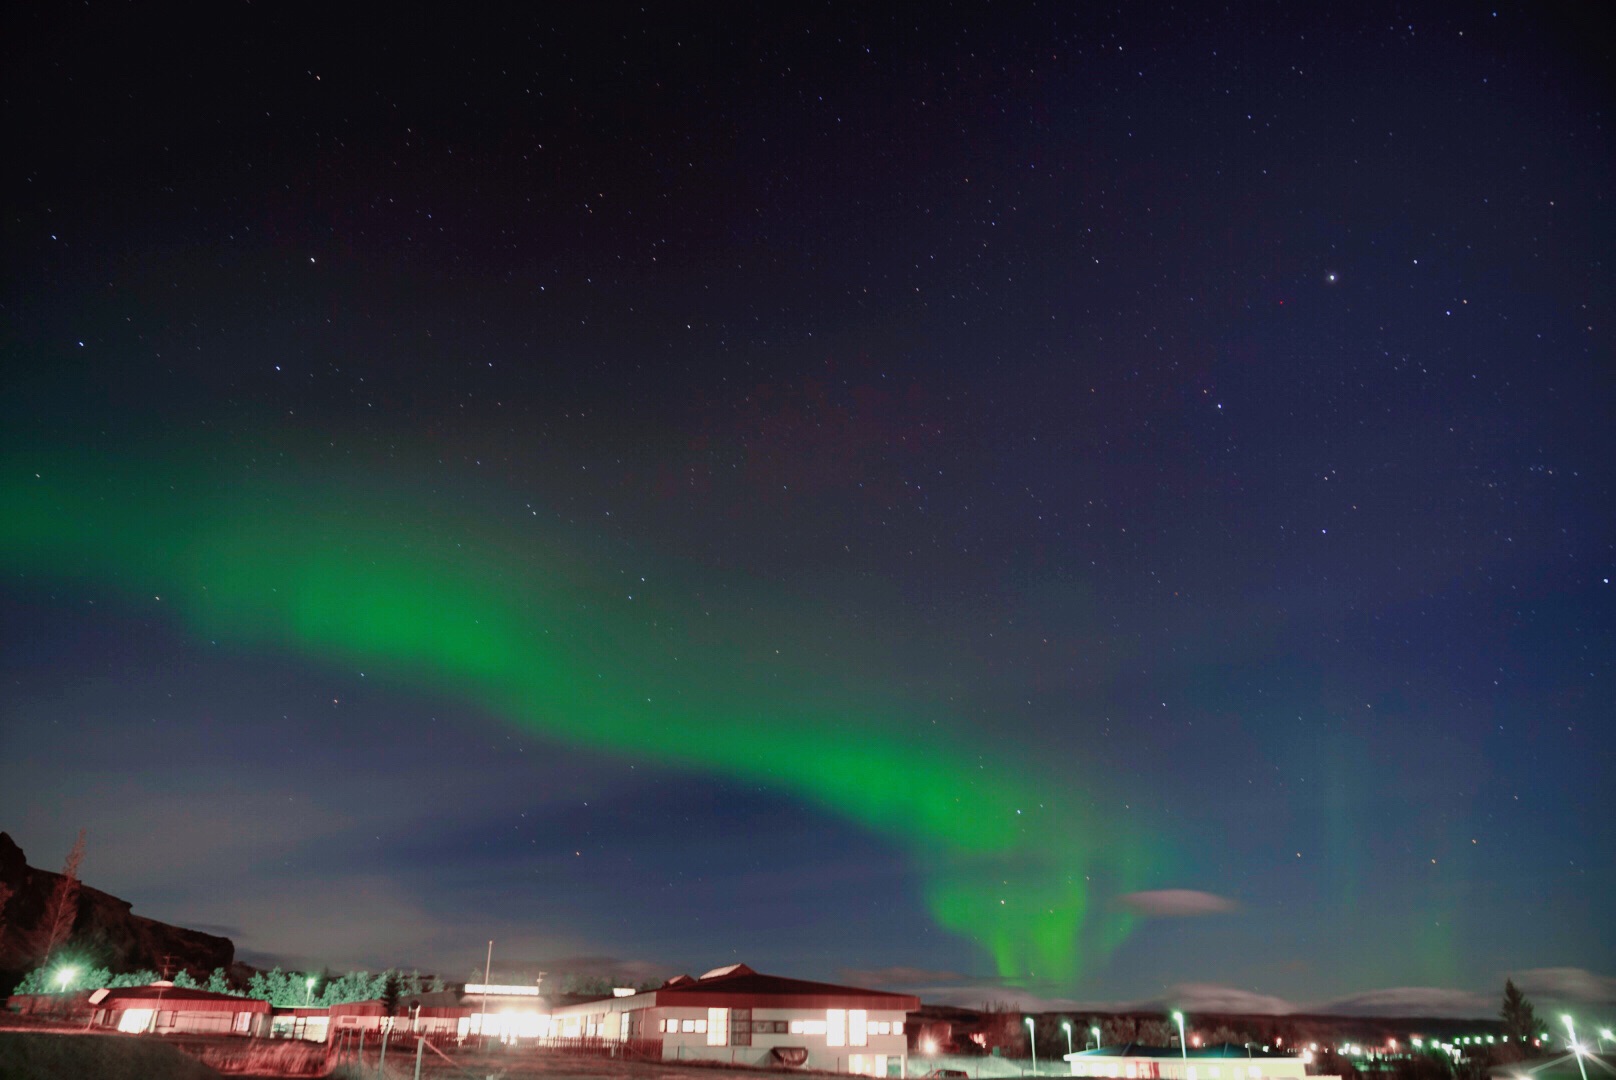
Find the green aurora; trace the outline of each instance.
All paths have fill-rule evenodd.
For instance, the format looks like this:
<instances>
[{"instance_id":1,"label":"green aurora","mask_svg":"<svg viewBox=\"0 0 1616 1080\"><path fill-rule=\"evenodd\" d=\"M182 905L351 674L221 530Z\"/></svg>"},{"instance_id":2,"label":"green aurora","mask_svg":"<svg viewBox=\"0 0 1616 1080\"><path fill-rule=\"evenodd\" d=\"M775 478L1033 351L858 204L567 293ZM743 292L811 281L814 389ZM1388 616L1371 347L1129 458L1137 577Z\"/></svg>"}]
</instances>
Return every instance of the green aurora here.
<instances>
[{"instance_id":1,"label":"green aurora","mask_svg":"<svg viewBox=\"0 0 1616 1080\"><path fill-rule=\"evenodd\" d=\"M0 553L15 582L95 584L166 615L191 634L243 647L288 650L317 663L356 667L401 687L427 687L475 703L540 738L757 784L815 804L898 841L924 873L927 907L937 923L988 950L999 976L1014 982L1070 984L1125 939L1131 918L1108 898L1142 886L1161 858L1151 844L1095 814L1071 771L989 741L943 710L882 688L851 687L846 673L784 657L755 608L737 613L707 599L634 596L572 544L538 536L532 523L415 490L395 476L353 476L274 454L226 467L231 454L192 451L182 455L107 458L47 452L10 453L0 487Z\"/></svg>"}]
</instances>

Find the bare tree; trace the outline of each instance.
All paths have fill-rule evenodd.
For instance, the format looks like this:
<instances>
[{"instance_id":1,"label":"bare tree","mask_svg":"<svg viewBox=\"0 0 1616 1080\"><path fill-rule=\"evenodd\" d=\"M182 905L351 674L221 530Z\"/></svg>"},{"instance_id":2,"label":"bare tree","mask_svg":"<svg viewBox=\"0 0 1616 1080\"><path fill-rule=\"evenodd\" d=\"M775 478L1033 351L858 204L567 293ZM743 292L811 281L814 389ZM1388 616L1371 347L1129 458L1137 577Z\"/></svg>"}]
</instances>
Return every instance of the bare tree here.
<instances>
[{"instance_id":1,"label":"bare tree","mask_svg":"<svg viewBox=\"0 0 1616 1080\"><path fill-rule=\"evenodd\" d=\"M53 890L46 907L45 914L36 932L37 950L41 963L45 962L70 938L78 913L78 901L80 886L78 875L85 849L85 832L82 828L65 861L60 879Z\"/></svg>"}]
</instances>

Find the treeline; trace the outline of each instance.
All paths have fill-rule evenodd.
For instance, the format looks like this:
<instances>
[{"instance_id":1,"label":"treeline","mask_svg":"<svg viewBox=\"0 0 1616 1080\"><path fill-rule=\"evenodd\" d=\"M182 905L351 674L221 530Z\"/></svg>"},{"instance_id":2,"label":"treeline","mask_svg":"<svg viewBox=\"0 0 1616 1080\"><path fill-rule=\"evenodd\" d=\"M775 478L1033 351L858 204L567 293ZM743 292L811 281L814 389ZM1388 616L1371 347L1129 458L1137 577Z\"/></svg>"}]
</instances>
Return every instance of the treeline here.
<instances>
[{"instance_id":1,"label":"treeline","mask_svg":"<svg viewBox=\"0 0 1616 1080\"><path fill-rule=\"evenodd\" d=\"M61 966L53 964L37 968L27 973L13 991L18 994L34 994L83 991L104 988L124 988L150 985L162 978L157 971L147 970L115 974L105 967L89 966ZM206 983L200 983L185 971L179 972L172 981L176 987L239 995L241 991L232 986L225 971L219 967L211 973Z\"/></svg>"},{"instance_id":2,"label":"treeline","mask_svg":"<svg viewBox=\"0 0 1616 1080\"><path fill-rule=\"evenodd\" d=\"M446 989L440 977L424 977L417 971L405 974L393 968L382 972L354 971L341 975L284 971L278 967L266 972L254 972L245 988L233 983L224 969L216 968L203 983L182 969L171 980L175 987L269 1000L275 1006L327 1006L358 1001L381 1000L393 1009L400 999ZM159 981L160 975L151 969L116 975L104 967L47 965L26 973L14 992L21 994L78 992L96 989L147 986Z\"/></svg>"},{"instance_id":3,"label":"treeline","mask_svg":"<svg viewBox=\"0 0 1616 1080\"><path fill-rule=\"evenodd\" d=\"M392 1010L400 999L447 989L441 977L424 978L417 970L406 974L394 969L375 973L356 971L340 976L282 971L279 967L267 972L256 972L248 982L247 996L269 1000L273 1005L288 1007L306 1005L326 1006L358 1001L381 1000ZM309 986L310 978L314 980L313 988Z\"/></svg>"}]
</instances>

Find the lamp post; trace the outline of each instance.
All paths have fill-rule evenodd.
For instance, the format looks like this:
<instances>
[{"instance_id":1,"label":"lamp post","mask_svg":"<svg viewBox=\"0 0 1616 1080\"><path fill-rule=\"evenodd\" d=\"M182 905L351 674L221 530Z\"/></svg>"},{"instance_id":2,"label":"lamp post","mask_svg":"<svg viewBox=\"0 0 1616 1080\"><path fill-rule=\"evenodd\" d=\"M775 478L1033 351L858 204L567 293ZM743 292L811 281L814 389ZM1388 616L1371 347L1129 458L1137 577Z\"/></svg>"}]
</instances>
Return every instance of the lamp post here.
<instances>
[{"instance_id":1,"label":"lamp post","mask_svg":"<svg viewBox=\"0 0 1616 1080\"><path fill-rule=\"evenodd\" d=\"M69 984L77 974L76 969L72 967L63 967L57 974L57 979L60 988L58 992L65 993Z\"/></svg>"},{"instance_id":2,"label":"lamp post","mask_svg":"<svg viewBox=\"0 0 1616 1080\"><path fill-rule=\"evenodd\" d=\"M1608 1028L1599 1029L1598 1036L1600 1043L1600 1050L1602 1054L1605 1049L1605 1042L1608 1040L1616 1041L1616 1035L1613 1035L1612 1030Z\"/></svg>"},{"instance_id":3,"label":"lamp post","mask_svg":"<svg viewBox=\"0 0 1616 1080\"><path fill-rule=\"evenodd\" d=\"M1037 1070L1035 1023L1033 1018L1028 1017L1024 1019L1028 1028L1030 1041L1032 1062L1032 1071L1036 1076Z\"/></svg>"},{"instance_id":4,"label":"lamp post","mask_svg":"<svg viewBox=\"0 0 1616 1080\"><path fill-rule=\"evenodd\" d=\"M1066 1035L1068 1043L1068 1051L1069 1055L1073 1053L1072 1036L1072 1024L1068 1021L1063 1021L1061 1025Z\"/></svg>"},{"instance_id":5,"label":"lamp post","mask_svg":"<svg viewBox=\"0 0 1616 1080\"><path fill-rule=\"evenodd\" d=\"M1175 1011L1172 1015L1179 1029L1181 1050L1181 1055L1182 1059L1187 1061L1187 1043L1185 1038L1184 1017L1181 1011Z\"/></svg>"},{"instance_id":6,"label":"lamp post","mask_svg":"<svg viewBox=\"0 0 1616 1080\"><path fill-rule=\"evenodd\" d=\"M1094 1034L1095 1044L1095 1048L1097 1051L1102 1048L1101 1031L1100 1026L1094 1026L1089 1029Z\"/></svg>"},{"instance_id":7,"label":"lamp post","mask_svg":"<svg viewBox=\"0 0 1616 1080\"><path fill-rule=\"evenodd\" d=\"M1576 1057L1582 1080L1587 1080L1585 1064L1583 1060L1584 1054L1583 1048L1577 1042L1572 1019L1569 1014L1563 1014L1562 1018L1568 1031L1572 1051Z\"/></svg>"},{"instance_id":8,"label":"lamp post","mask_svg":"<svg viewBox=\"0 0 1616 1080\"><path fill-rule=\"evenodd\" d=\"M306 999L305 1003L306 1007L311 1005L312 999L312 989L317 981L315 977L311 976L306 978L305 982L306 990Z\"/></svg>"}]
</instances>

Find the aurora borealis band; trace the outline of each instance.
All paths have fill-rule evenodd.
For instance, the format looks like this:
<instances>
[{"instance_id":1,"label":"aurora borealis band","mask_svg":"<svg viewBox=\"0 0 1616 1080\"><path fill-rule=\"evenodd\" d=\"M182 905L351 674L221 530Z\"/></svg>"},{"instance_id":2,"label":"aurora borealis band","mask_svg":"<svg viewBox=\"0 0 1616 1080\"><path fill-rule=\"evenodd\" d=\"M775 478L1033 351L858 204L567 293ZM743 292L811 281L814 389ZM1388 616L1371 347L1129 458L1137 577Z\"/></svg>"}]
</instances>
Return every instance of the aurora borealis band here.
<instances>
[{"instance_id":1,"label":"aurora borealis band","mask_svg":"<svg viewBox=\"0 0 1616 1080\"><path fill-rule=\"evenodd\" d=\"M290 969L407 966L477 980L492 938L496 982L563 974L625 985L729 964L959 1003L1392 1010L1491 1015L1506 974L1537 1001L1616 999L1611 724L1616 668L1616 319L1607 33L1577 6L996 5L907 8L818 5L402 8L377 21L330 5L21 6L0 42L7 128L0 276L0 827L45 868L87 830L86 882L161 920L229 935L247 962Z\"/></svg>"},{"instance_id":2,"label":"aurora borealis band","mask_svg":"<svg viewBox=\"0 0 1616 1080\"><path fill-rule=\"evenodd\" d=\"M778 660L764 632L686 601L653 599L655 585L614 596L586 584L579 557L536 551L532 537L451 513L366 477L311 487L284 476L227 484L216 469L149 461L134 470L43 454L6 460L4 552L11 569L58 579L96 577L132 594L149 592L196 634L300 652L320 662L356 665L391 680L425 683L470 697L538 736L776 787L904 842L928 873L927 904L937 922L989 949L1001 977L1071 979L1085 954L1117 945L1131 920L1126 911L1090 908L1096 881L1119 893L1139 884L1146 865L1139 838L1077 811L1063 790L1081 780L970 746L954 723L931 727L920 741L905 732L916 705L894 700L876 707L834 685L835 673Z\"/></svg>"}]
</instances>

